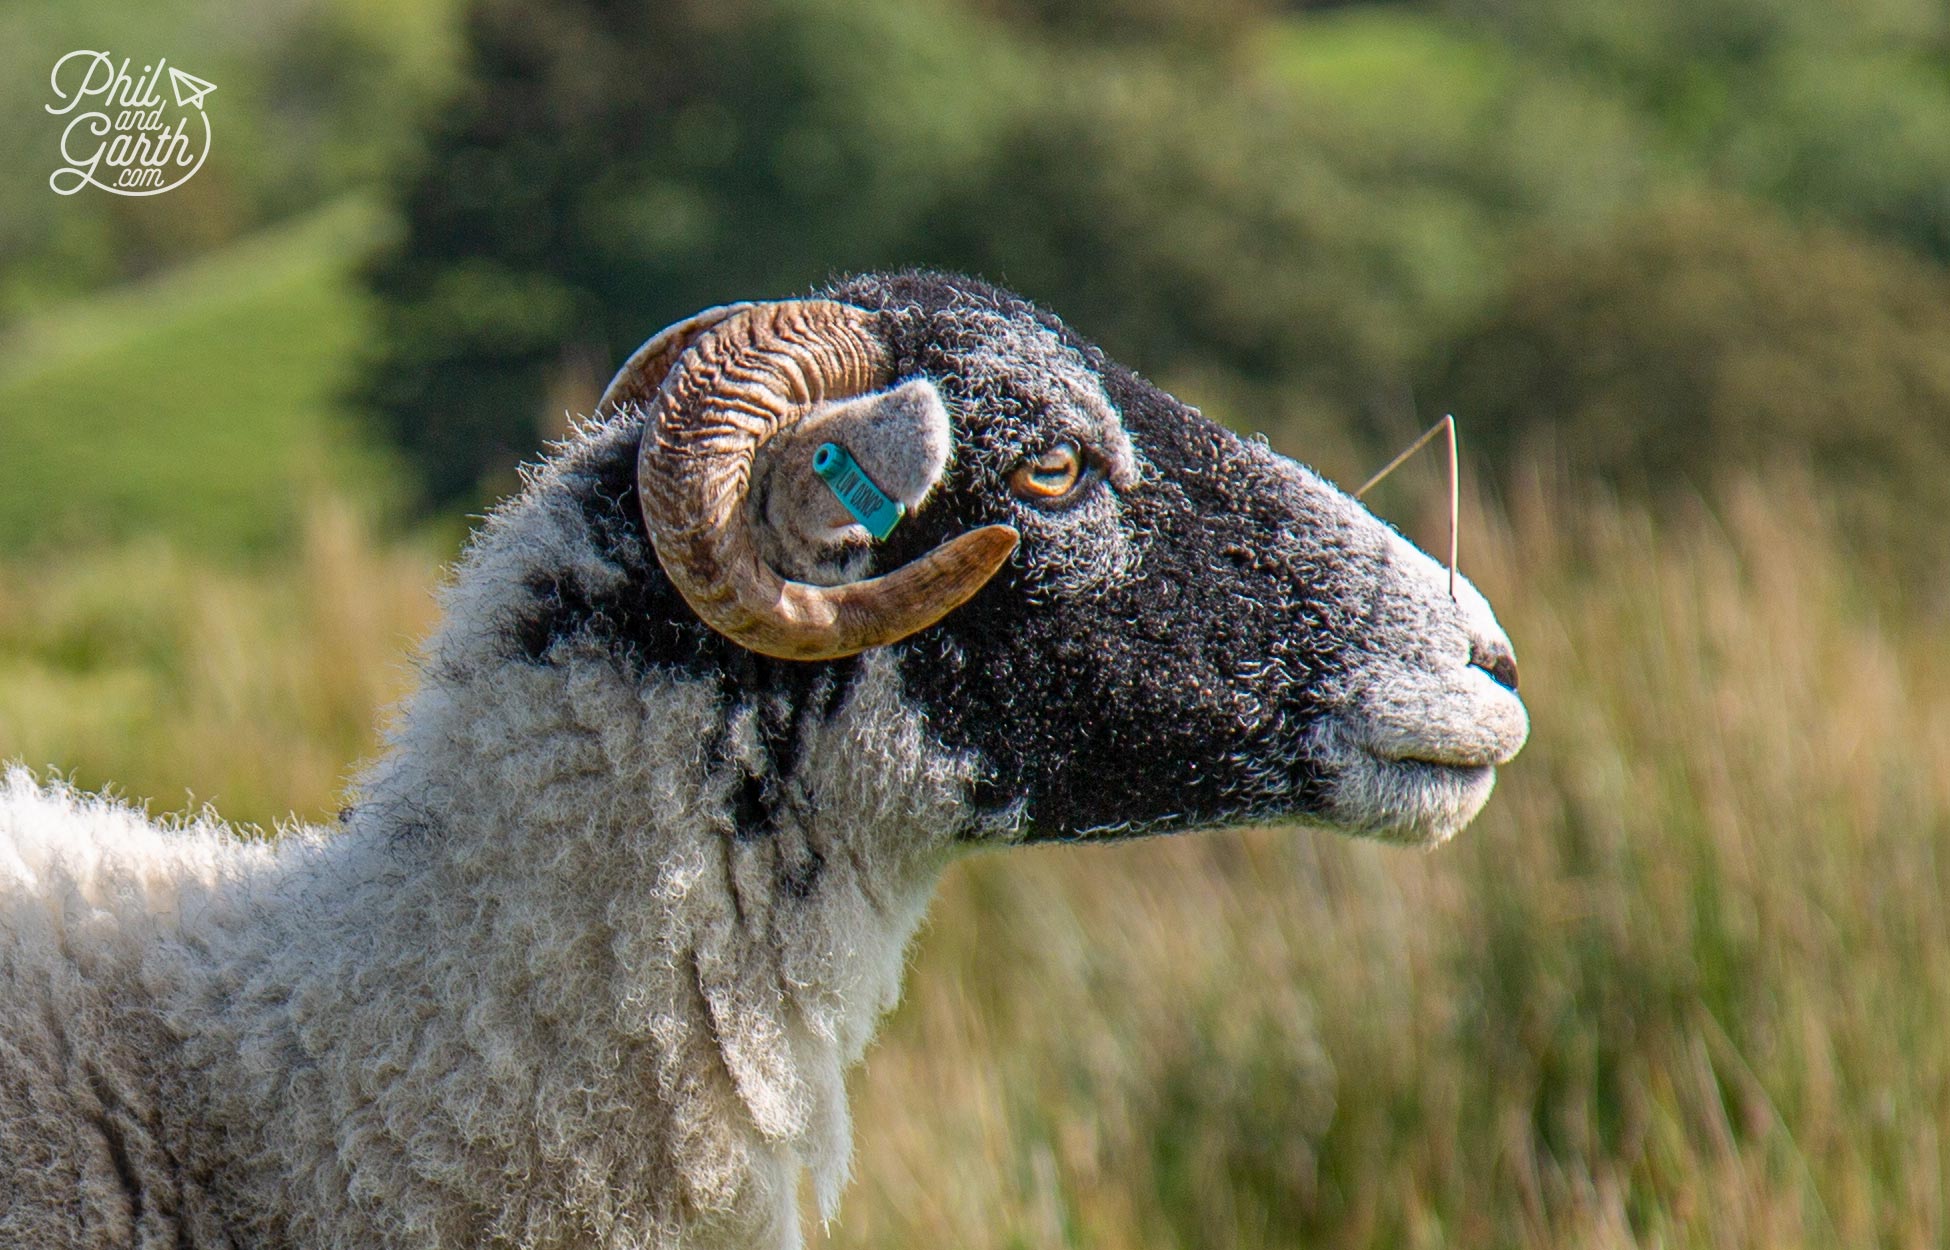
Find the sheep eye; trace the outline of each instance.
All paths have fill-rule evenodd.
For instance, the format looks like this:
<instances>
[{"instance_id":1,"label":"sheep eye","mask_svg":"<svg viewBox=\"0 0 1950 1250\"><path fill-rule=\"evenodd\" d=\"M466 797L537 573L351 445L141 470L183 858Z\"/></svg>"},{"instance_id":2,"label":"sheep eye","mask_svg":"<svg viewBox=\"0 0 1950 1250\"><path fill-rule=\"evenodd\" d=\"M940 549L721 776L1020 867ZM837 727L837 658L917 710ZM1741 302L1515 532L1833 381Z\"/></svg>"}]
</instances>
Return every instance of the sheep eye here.
<instances>
[{"instance_id":1,"label":"sheep eye","mask_svg":"<svg viewBox=\"0 0 1950 1250\"><path fill-rule=\"evenodd\" d=\"M1054 445L1034 458L1023 463L1012 472L1010 479L1012 490L1020 497L1034 501L1048 501L1062 499L1074 490L1082 477L1084 469L1083 457L1075 443L1065 441Z\"/></svg>"}]
</instances>

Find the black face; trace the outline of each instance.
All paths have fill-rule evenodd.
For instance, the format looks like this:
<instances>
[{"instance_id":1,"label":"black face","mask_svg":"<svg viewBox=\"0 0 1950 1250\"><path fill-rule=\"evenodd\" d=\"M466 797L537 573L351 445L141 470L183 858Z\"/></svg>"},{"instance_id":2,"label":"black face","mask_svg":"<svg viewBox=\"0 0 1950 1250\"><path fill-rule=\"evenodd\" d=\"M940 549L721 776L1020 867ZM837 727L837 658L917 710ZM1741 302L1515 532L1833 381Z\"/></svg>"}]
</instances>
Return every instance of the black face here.
<instances>
[{"instance_id":1,"label":"black face","mask_svg":"<svg viewBox=\"0 0 1950 1250\"><path fill-rule=\"evenodd\" d=\"M1319 487L1289 463L1238 437L1114 363L1046 314L994 289L925 276L857 280L832 292L839 299L888 313L897 374L932 377L957 418L958 460L941 498L892 539L883 559L889 568L974 525L1006 521L1024 534L1019 558L971 603L903 645L903 681L947 745L976 751L991 771L982 799L996 808L1021 807L1033 839L1160 831L1315 810L1328 767L1303 748L1348 638L1355 635L1372 594L1364 556ZM966 332L972 305L1039 326L1088 365L1129 441L1054 410L1074 400L1031 358L971 368L971 357L1031 351L1018 340L996 346ZM1050 498L1019 476L1054 444L1080 451L1084 471L1066 494Z\"/></svg>"},{"instance_id":2,"label":"black face","mask_svg":"<svg viewBox=\"0 0 1950 1250\"><path fill-rule=\"evenodd\" d=\"M1143 833L1280 817L1312 817L1345 830L1421 842L1440 841L1471 818L1528 729L1522 706L1480 657L1508 657L1508 642L1466 578L1451 597L1436 565L1344 495L1301 467L1227 431L1111 361L1051 316L1012 296L966 279L913 274L851 279L826 294L878 313L900 378L926 377L940 392L954 424L955 460L934 495L873 552L871 573L889 570L980 524L1010 523L1023 537L1014 559L972 599L936 625L889 648L906 694L945 749L974 754L983 770L968 838L1002 835L1044 839ZM646 536L634 491L638 427L625 419L600 430L557 462L558 484L581 514L595 547L625 575L596 595L574 577L535 573L508 613L508 645L540 663L564 640L595 641L628 666L696 672L757 711L763 757L737 794L734 822L740 836L761 836L810 792L794 775L805 728L832 716L852 686L861 661L776 661L747 651L703 625L664 577ZM729 762L721 743L703 743L706 759Z\"/></svg>"}]
</instances>

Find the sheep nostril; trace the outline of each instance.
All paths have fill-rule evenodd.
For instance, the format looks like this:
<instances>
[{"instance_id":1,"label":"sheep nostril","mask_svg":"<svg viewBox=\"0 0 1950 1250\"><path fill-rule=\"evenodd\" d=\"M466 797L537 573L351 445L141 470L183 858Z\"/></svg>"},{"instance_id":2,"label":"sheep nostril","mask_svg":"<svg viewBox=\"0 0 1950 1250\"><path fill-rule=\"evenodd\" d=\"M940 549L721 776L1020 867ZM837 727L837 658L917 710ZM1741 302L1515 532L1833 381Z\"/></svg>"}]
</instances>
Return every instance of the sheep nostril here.
<instances>
[{"instance_id":1,"label":"sheep nostril","mask_svg":"<svg viewBox=\"0 0 1950 1250\"><path fill-rule=\"evenodd\" d=\"M1514 656L1507 646L1496 644L1485 646L1478 644L1472 646L1471 665L1485 671L1500 685L1514 693L1518 690L1518 671Z\"/></svg>"}]
</instances>

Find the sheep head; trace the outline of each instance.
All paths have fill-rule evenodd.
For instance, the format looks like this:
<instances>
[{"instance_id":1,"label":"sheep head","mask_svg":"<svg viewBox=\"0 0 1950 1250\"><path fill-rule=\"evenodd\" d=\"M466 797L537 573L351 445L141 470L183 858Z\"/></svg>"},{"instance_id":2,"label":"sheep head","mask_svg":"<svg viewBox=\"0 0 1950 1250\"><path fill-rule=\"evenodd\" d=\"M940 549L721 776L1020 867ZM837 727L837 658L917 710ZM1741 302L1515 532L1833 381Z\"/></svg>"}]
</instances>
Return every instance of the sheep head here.
<instances>
[{"instance_id":1,"label":"sheep head","mask_svg":"<svg viewBox=\"0 0 1950 1250\"><path fill-rule=\"evenodd\" d=\"M751 653L819 666L882 646L896 653L903 687L944 745L980 761L976 827L965 834L1065 840L1291 818L1404 842L1439 843L1471 820L1529 731L1510 644L1481 593L1460 577L1452 598L1445 569L1333 485L1255 441L1241 438L1114 363L1047 312L967 278L908 274L850 279L814 300L717 308L669 328L632 356L603 398L607 410L643 414L636 485L645 529L664 573L698 620ZM829 439L851 446L910 516L878 545L813 482L810 448Z\"/></svg>"}]
</instances>

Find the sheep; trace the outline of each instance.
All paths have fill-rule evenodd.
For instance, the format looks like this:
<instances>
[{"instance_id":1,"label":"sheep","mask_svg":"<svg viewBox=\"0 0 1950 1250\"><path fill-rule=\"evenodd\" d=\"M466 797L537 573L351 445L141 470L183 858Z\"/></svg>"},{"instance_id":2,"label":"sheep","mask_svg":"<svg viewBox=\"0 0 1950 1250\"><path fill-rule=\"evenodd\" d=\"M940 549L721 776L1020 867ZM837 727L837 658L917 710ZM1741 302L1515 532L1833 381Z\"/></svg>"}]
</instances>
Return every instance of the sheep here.
<instances>
[{"instance_id":1,"label":"sheep","mask_svg":"<svg viewBox=\"0 0 1950 1250\"><path fill-rule=\"evenodd\" d=\"M1510 646L1483 597L1313 472L1225 429L1119 366L1045 310L970 278L914 272L848 278L807 299L716 308L669 328L628 360L594 416L487 519L456 566L413 693L334 826L245 841L210 816L162 828L128 806L8 771L0 796L0 1245L41 1247L689 1247L798 1245L801 1180L830 1218L846 1178L852 1138L842 1079L899 993L903 952L945 867L974 850L1053 840L1093 842L1252 822L1298 822L1411 844L1438 844L1472 819L1529 731ZM808 467L827 443L843 446L904 516L883 542L868 534Z\"/></svg>"}]
</instances>

